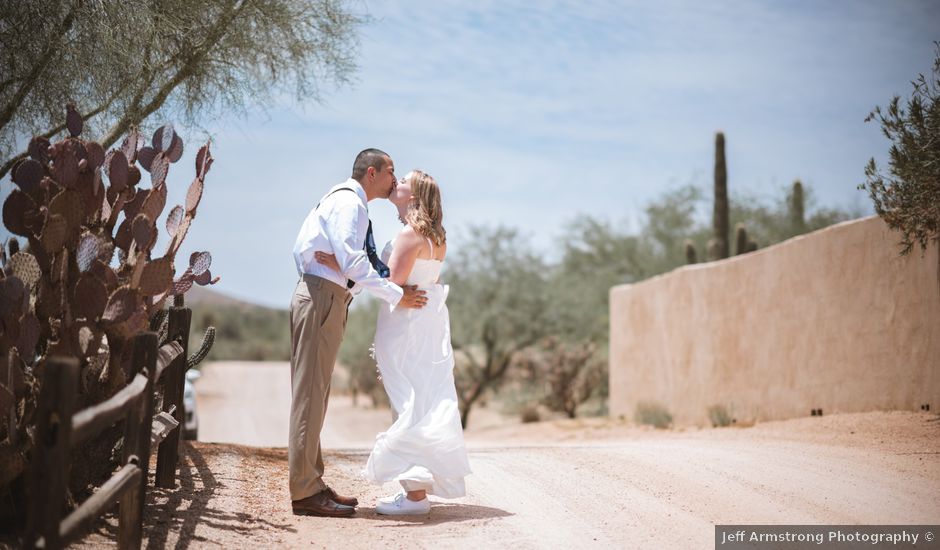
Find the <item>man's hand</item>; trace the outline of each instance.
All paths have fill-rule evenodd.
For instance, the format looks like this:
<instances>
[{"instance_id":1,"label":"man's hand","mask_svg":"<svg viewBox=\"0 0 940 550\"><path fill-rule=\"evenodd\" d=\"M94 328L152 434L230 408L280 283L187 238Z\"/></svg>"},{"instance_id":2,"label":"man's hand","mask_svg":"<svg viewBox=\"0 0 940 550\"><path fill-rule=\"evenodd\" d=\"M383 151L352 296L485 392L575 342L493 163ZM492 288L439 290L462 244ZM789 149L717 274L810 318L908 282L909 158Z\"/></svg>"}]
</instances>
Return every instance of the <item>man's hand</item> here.
<instances>
[{"instance_id":1,"label":"man's hand","mask_svg":"<svg viewBox=\"0 0 940 550\"><path fill-rule=\"evenodd\" d=\"M425 306L427 302L426 292L422 290L418 290L416 286L402 286L404 293L397 307L419 309Z\"/></svg>"}]
</instances>

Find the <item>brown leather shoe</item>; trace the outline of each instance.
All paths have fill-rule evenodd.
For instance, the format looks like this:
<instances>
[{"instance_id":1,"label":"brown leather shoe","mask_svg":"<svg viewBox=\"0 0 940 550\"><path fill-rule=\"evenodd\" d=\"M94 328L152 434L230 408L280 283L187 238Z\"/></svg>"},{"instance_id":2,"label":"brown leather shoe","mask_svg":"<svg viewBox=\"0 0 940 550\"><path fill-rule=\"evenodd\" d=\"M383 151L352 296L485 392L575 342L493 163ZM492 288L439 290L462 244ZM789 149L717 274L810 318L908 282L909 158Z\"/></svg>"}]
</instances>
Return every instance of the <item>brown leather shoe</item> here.
<instances>
[{"instance_id":1,"label":"brown leather shoe","mask_svg":"<svg viewBox=\"0 0 940 550\"><path fill-rule=\"evenodd\" d=\"M357 497L345 496L341 496L336 493L332 488L326 488L332 500L339 504L353 507L358 506L359 503Z\"/></svg>"},{"instance_id":2,"label":"brown leather shoe","mask_svg":"<svg viewBox=\"0 0 940 550\"><path fill-rule=\"evenodd\" d=\"M354 507L338 503L332 499L329 490L324 490L312 496L299 500L292 501L292 510L294 515L306 515L328 517L349 517L355 514L356 510Z\"/></svg>"}]
</instances>

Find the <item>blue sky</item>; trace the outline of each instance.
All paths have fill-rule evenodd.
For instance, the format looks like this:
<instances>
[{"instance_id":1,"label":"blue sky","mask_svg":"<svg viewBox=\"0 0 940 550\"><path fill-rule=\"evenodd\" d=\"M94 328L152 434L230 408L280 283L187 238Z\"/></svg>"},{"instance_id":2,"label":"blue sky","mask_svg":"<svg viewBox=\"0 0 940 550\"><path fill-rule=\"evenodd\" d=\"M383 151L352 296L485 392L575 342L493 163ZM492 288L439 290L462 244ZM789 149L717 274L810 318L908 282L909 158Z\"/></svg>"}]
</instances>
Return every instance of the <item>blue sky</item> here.
<instances>
[{"instance_id":1,"label":"blue sky","mask_svg":"<svg viewBox=\"0 0 940 550\"><path fill-rule=\"evenodd\" d=\"M391 153L400 176L415 166L433 174L442 187L446 225L459 248L461 232L471 224L519 226L548 254L566 222L582 212L636 229L644 206L665 191L689 183L711 185L714 131L726 133L730 188L770 199L797 177L809 186L821 205L870 210L867 197L857 189L867 158L885 159L888 143L875 124L862 122L870 110L896 94L909 95L911 79L931 68L935 40L940 40L940 4L925 1L661 2L375 2L357 5L374 19L360 32L359 68L351 87L323 89L324 103L297 104L289 99L242 117L206 122L216 158L199 212L183 251L211 250L214 272L223 278L216 289L253 302L286 308L296 277L290 251L300 223L327 188L347 178L355 154L364 147L377 146ZM169 207L184 199L199 135L191 135L183 161L171 170ZM399 227L392 205L375 200L370 207L379 243L392 238ZM11 187L8 179L0 187L5 197Z\"/></svg>"}]
</instances>

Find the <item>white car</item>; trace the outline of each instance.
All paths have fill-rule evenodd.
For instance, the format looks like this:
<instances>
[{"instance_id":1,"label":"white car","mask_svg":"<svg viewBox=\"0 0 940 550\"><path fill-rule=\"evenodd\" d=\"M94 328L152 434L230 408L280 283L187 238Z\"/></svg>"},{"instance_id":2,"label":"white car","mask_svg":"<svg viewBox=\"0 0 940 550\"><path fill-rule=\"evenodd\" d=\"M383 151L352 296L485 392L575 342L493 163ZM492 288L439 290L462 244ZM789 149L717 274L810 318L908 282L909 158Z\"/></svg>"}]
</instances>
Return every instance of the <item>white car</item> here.
<instances>
[{"instance_id":1,"label":"white car","mask_svg":"<svg viewBox=\"0 0 940 550\"><path fill-rule=\"evenodd\" d=\"M193 369L189 369L186 373L184 385L183 401L184 411L184 421L182 435L184 439L192 440L196 440L198 436L198 417L196 399L196 392L193 382L201 376L200 371Z\"/></svg>"}]
</instances>

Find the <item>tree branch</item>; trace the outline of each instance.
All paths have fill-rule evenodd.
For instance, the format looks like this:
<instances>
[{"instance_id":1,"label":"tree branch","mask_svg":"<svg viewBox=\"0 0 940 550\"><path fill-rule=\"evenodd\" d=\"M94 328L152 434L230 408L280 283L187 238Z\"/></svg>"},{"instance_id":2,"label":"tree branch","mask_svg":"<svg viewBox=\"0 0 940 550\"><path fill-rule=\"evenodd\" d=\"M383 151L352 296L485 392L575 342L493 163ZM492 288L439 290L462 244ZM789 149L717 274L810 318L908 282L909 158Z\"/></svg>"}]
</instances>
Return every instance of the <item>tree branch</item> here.
<instances>
[{"instance_id":1,"label":"tree branch","mask_svg":"<svg viewBox=\"0 0 940 550\"><path fill-rule=\"evenodd\" d=\"M83 120L86 121L96 116L110 107L126 88L126 83L123 87L94 109L81 115ZM6 161L0 169L0 180L6 175L18 161L27 157L28 153L26 150ZM63 123L41 135L41 137L48 139L54 136L66 128L66 124Z\"/></svg>"},{"instance_id":2,"label":"tree branch","mask_svg":"<svg viewBox=\"0 0 940 550\"><path fill-rule=\"evenodd\" d=\"M9 102L0 113L0 129L4 128L12 119L16 111L21 105L29 92L38 81L39 77L58 52L60 43L60 38L70 30L74 21L76 12L80 8L81 1L73 5L70 11L56 29L53 40L49 40L39 59Z\"/></svg>"},{"instance_id":3,"label":"tree branch","mask_svg":"<svg viewBox=\"0 0 940 550\"><path fill-rule=\"evenodd\" d=\"M137 95L125 115L114 125L109 133L102 141L102 146L106 149L119 139L132 125L138 124L162 107L172 91L184 81L193 75L199 63L204 60L223 37L231 24L249 3L250 0L237 0L231 8L218 19L216 25L211 28L202 45L193 51L183 66L174 74L172 78L161 86L154 97L145 105L141 106L145 90Z\"/></svg>"}]
</instances>

